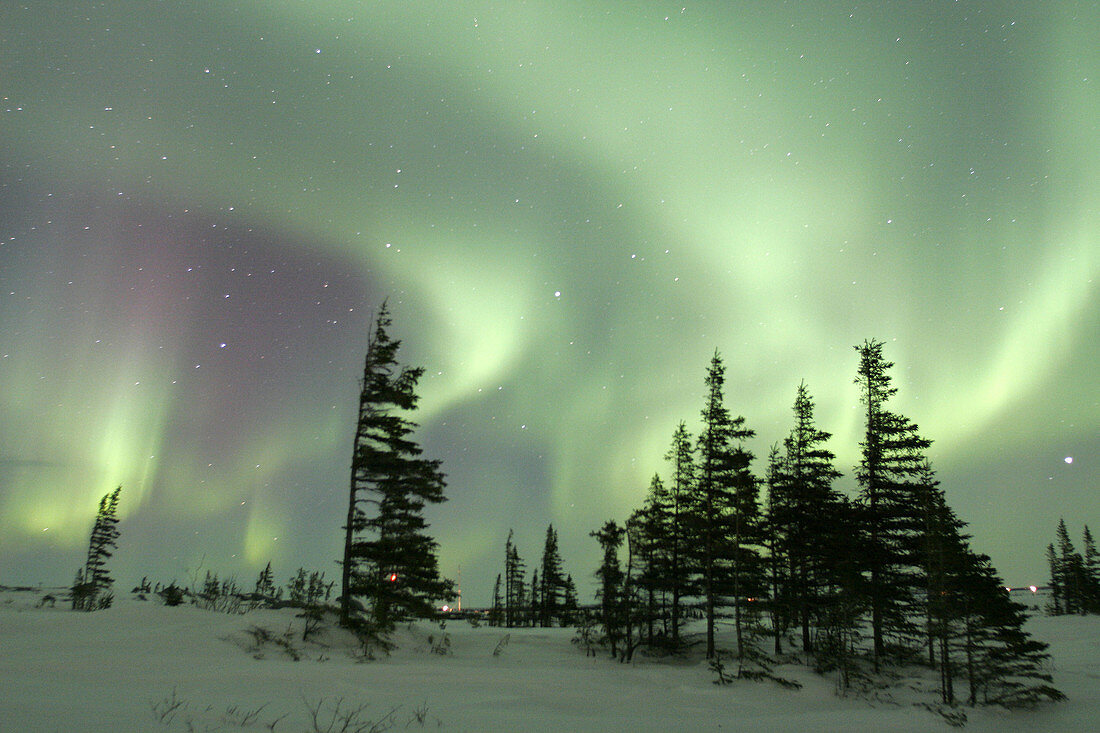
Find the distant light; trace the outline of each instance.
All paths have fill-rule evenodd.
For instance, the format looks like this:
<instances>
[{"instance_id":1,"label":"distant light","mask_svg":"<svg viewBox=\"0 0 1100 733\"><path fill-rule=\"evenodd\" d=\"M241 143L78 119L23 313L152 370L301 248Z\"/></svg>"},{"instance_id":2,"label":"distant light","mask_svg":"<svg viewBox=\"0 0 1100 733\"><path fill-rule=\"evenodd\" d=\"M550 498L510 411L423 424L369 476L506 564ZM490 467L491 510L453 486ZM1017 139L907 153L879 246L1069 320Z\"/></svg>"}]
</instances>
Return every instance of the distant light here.
<instances>
[{"instance_id":1,"label":"distant light","mask_svg":"<svg viewBox=\"0 0 1100 733\"><path fill-rule=\"evenodd\" d=\"M441 609L442 612L448 612L452 609L447 605L443 605Z\"/></svg>"},{"instance_id":2,"label":"distant light","mask_svg":"<svg viewBox=\"0 0 1100 733\"><path fill-rule=\"evenodd\" d=\"M1065 456L1064 460L1066 464L1072 464L1074 460L1072 456Z\"/></svg>"},{"instance_id":3,"label":"distant light","mask_svg":"<svg viewBox=\"0 0 1100 733\"><path fill-rule=\"evenodd\" d=\"M1012 590L1012 588L1007 586L1006 585L1004 589L1009 592L1013 591Z\"/></svg>"},{"instance_id":4,"label":"distant light","mask_svg":"<svg viewBox=\"0 0 1100 733\"><path fill-rule=\"evenodd\" d=\"M397 574L395 573L391 573L387 579L391 582L395 582L397 579Z\"/></svg>"},{"instance_id":5,"label":"distant light","mask_svg":"<svg viewBox=\"0 0 1100 733\"><path fill-rule=\"evenodd\" d=\"M1038 589L1036 585L1030 585L1029 588L1032 593L1037 593Z\"/></svg>"}]
</instances>

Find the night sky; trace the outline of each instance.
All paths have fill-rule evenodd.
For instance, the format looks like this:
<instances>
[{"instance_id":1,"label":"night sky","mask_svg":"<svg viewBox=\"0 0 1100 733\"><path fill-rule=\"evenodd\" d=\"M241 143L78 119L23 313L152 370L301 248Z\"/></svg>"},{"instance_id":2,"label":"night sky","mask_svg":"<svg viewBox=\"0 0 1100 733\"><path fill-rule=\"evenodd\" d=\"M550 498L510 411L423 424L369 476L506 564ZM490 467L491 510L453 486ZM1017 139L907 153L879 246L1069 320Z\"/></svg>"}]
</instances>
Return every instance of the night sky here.
<instances>
[{"instance_id":1,"label":"night sky","mask_svg":"<svg viewBox=\"0 0 1100 733\"><path fill-rule=\"evenodd\" d=\"M445 574L461 577L466 605L487 605L509 527L530 566L540 554L547 522L559 529L563 561L586 595L599 550L588 532L638 507L680 420L697 429L706 363L717 347L727 363L726 405L756 431L754 471L790 428L796 387L805 378L851 496L861 428L853 344L883 339L899 394L892 404L935 442L929 453L950 502L1010 584L1046 581L1044 549L1063 515L1076 541L1084 522L1099 530L1100 178L1100 8L1093 2L610 2L561 0L492 2L144 1L0 3L0 583L66 584L82 561L98 497L121 483L121 542L111 567L119 582L180 579L211 569L250 585L268 559L284 581L301 565L337 577L359 378L371 314L388 297L404 362L425 367L417 434L429 457L442 459L450 500L429 512Z\"/></svg>"}]
</instances>

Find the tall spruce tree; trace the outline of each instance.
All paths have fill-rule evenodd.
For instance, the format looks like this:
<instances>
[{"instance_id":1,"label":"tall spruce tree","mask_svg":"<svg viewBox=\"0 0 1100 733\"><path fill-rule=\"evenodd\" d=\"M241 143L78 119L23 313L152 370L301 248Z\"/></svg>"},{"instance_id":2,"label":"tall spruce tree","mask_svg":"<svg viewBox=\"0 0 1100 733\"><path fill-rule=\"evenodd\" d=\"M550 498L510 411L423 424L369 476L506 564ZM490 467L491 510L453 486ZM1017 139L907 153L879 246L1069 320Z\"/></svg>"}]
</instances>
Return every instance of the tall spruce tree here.
<instances>
[{"instance_id":1,"label":"tall spruce tree","mask_svg":"<svg viewBox=\"0 0 1100 733\"><path fill-rule=\"evenodd\" d=\"M702 416L702 427L697 441L698 461L697 477L690 522L697 544L695 548L706 622L706 658L713 658L715 653L715 621L718 606L732 599L739 656L744 645L742 620L745 599L760 592L762 569L759 548L762 539L759 522L758 485L748 469L753 456L743 445L743 441L753 436L755 431L744 428L744 417L732 418L724 403L725 368L717 349L708 367L705 383L707 390Z\"/></svg>"},{"instance_id":2,"label":"tall spruce tree","mask_svg":"<svg viewBox=\"0 0 1100 733\"><path fill-rule=\"evenodd\" d=\"M838 496L832 488L832 482L842 474L833 467L834 454L823 446L832 435L818 429L813 418L814 405L804 381L798 386L794 407L795 424L784 443L784 455L772 470L769 483L772 494L770 501L772 531L777 550L786 566L783 573L786 583L779 597L786 615L801 627L803 652L813 652L811 625L819 605L819 596L827 586L826 569L832 560L829 538L837 529L831 524Z\"/></svg>"},{"instance_id":3,"label":"tall spruce tree","mask_svg":"<svg viewBox=\"0 0 1100 733\"><path fill-rule=\"evenodd\" d=\"M111 589L113 582L106 565L107 561L112 555L112 550L116 549L119 536L117 512L121 485L101 498L89 542L89 546L83 571L78 573L72 589L72 606L74 610L91 611L110 607L113 599Z\"/></svg>"},{"instance_id":4,"label":"tall spruce tree","mask_svg":"<svg viewBox=\"0 0 1100 733\"><path fill-rule=\"evenodd\" d=\"M426 505L443 503L445 483L438 460L422 459L422 449L411 437L416 425L405 416L417 406L416 387L424 369L398 366L396 357L401 342L388 336L392 322L384 302L369 335L360 395L357 426L354 441L341 580L340 623L345 626L365 625L374 630L389 630L398 618L431 616L434 603L455 598L453 583L439 575L436 541L429 535L423 513Z\"/></svg>"},{"instance_id":5,"label":"tall spruce tree","mask_svg":"<svg viewBox=\"0 0 1100 733\"><path fill-rule=\"evenodd\" d=\"M858 383L865 410L865 436L861 445L862 459L856 470L862 510L861 526L866 534L866 588L870 608L874 663L876 671L886 651L886 636L891 634L902 646L920 636L916 593L923 584L919 554L922 521L919 477L924 465L924 452L932 442L918 435L916 426L904 417L886 409L886 403L896 392L887 371L894 365L883 358L883 342L869 340L855 348L859 354Z\"/></svg>"}]
</instances>

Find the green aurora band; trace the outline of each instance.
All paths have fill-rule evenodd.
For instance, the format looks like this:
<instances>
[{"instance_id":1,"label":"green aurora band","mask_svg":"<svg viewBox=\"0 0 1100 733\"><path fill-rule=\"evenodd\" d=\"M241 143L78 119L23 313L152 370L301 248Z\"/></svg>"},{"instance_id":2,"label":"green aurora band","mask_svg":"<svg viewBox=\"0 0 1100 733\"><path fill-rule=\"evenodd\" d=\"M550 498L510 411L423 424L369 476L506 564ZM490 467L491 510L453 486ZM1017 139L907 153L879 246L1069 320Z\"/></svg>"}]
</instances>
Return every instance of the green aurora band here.
<instances>
[{"instance_id":1,"label":"green aurora band","mask_svg":"<svg viewBox=\"0 0 1100 733\"><path fill-rule=\"evenodd\" d=\"M930 454L950 500L1010 583L1044 581L1043 550L1063 514L1076 534L1098 511L1100 190L1098 6L1085 2L834 3L284 2L41 2L0 6L0 426L0 582L65 582L78 563L98 496L123 484L118 578L185 578L202 564L247 580L270 558L284 577L301 565L335 572L359 368L372 308L388 296L406 361L427 367L418 419L426 452L445 461L451 500L431 513L446 572L461 572L468 605L485 604L511 526L524 556L535 559L548 521L559 529L567 570L586 582L598 554L588 531L638 505L680 419L697 424L705 363L717 347L728 364L727 405L754 429L758 472L769 445L786 435L797 382L807 380L850 494L861 429L852 345L872 337L887 340L900 409L935 441Z\"/></svg>"}]
</instances>

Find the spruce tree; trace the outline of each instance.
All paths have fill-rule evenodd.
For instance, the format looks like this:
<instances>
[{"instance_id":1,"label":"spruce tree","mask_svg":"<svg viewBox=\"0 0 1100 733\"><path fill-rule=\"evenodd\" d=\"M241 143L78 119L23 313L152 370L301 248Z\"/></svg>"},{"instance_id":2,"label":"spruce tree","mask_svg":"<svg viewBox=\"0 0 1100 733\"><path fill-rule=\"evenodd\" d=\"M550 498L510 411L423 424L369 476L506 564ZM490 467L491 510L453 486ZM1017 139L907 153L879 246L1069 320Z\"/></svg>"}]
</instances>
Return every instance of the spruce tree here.
<instances>
[{"instance_id":1,"label":"spruce tree","mask_svg":"<svg viewBox=\"0 0 1100 733\"><path fill-rule=\"evenodd\" d=\"M434 603L455 598L454 585L439 574L436 543L428 533L423 513L426 505L445 502L445 482L438 460L423 459L422 450L411 436L416 425L405 416L417 406L416 387L424 369L398 366L396 358L401 341L390 338L388 331L392 323L384 302L369 336L360 394L358 419L354 442L341 581L340 623L345 626L365 625L372 630L389 630L398 618L430 616L434 611Z\"/></svg>"},{"instance_id":2,"label":"spruce tree","mask_svg":"<svg viewBox=\"0 0 1100 733\"><path fill-rule=\"evenodd\" d=\"M569 625L576 622L579 611L579 599L577 593L576 587L571 575L567 574L565 580L564 587L563 616L562 625Z\"/></svg>"},{"instance_id":3,"label":"spruce tree","mask_svg":"<svg viewBox=\"0 0 1100 733\"><path fill-rule=\"evenodd\" d=\"M503 598L501 594L501 574L498 573L494 584L492 600L492 604L488 620L489 626L503 626L504 608Z\"/></svg>"},{"instance_id":4,"label":"spruce tree","mask_svg":"<svg viewBox=\"0 0 1100 733\"><path fill-rule=\"evenodd\" d=\"M553 625L555 620L560 618L565 588L565 578L558 549L558 536L552 525L548 525L541 563L541 569L539 595L540 600L539 619L539 626L548 627Z\"/></svg>"},{"instance_id":5,"label":"spruce tree","mask_svg":"<svg viewBox=\"0 0 1100 733\"><path fill-rule=\"evenodd\" d=\"M969 536L963 532L966 525L952 511L926 462L922 478L924 489L922 510L924 515L923 551L926 583L925 593L929 662L940 674L942 702L955 705L955 680L966 683L966 704L995 704L1007 707L1028 707L1045 700L1061 700L1064 695L1052 686L1046 644L1032 639L1023 627L1026 621L1024 605L1013 602L987 556L976 553L969 546Z\"/></svg>"},{"instance_id":6,"label":"spruce tree","mask_svg":"<svg viewBox=\"0 0 1100 733\"><path fill-rule=\"evenodd\" d=\"M262 599L271 599L274 595L274 591L273 572L271 566L271 562L269 561L259 575L257 579L253 593L257 600Z\"/></svg>"},{"instance_id":7,"label":"spruce tree","mask_svg":"<svg viewBox=\"0 0 1100 733\"><path fill-rule=\"evenodd\" d=\"M715 623L717 608L732 596L735 630L740 654L744 643L742 615L745 598L758 595L761 588L762 570L759 548L762 538L759 521L758 485L748 470L753 456L741 443L754 435L754 431L744 428L744 417L732 418L724 403L725 368L717 350L710 362L705 380L707 394L702 412L702 428L697 442L698 460L696 488L690 515L691 528L697 543L695 555L700 575L700 586L706 622L706 658L711 659L715 653Z\"/></svg>"},{"instance_id":8,"label":"spruce tree","mask_svg":"<svg viewBox=\"0 0 1100 733\"><path fill-rule=\"evenodd\" d=\"M514 532L510 530L506 541L505 552L505 589L504 606L505 626L512 627L520 625L524 619L524 608L526 601L525 565L519 555L513 540Z\"/></svg>"},{"instance_id":9,"label":"spruce tree","mask_svg":"<svg viewBox=\"0 0 1100 733\"><path fill-rule=\"evenodd\" d=\"M861 524L866 534L866 562L868 603L870 607L874 665L876 670L886 651L886 635L891 634L902 644L918 636L916 592L923 584L920 574L919 544L922 527L920 485L915 480L924 467L924 452L932 442L918 435L916 426L904 417L886 409L886 403L896 392L887 371L894 365L883 358L881 342L871 340L855 347L860 357L856 383L860 386L861 400L865 407L865 437L861 445L862 459L855 473L859 482L862 514Z\"/></svg>"},{"instance_id":10,"label":"spruce tree","mask_svg":"<svg viewBox=\"0 0 1100 733\"><path fill-rule=\"evenodd\" d=\"M121 485L101 498L90 538L86 561L83 571L79 573L72 589L72 606L74 610L92 611L109 607L114 599L111 590L113 582L105 563L113 555L112 550L116 549L119 536L117 512Z\"/></svg>"},{"instance_id":11,"label":"spruce tree","mask_svg":"<svg viewBox=\"0 0 1100 733\"><path fill-rule=\"evenodd\" d=\"M1084 525L1082 536L1083 554L1083 563L1082 574L1084 587L1083 602L1089 613L1100 613L1100 555L1097 550L1096 545L1088 526Z\"/></svg>"},{"instance_id":12,"label":"spruce tree","mask_svg":"<svg viewBox=\"0 0 1100 733\"><path fill-rule=\"evenodd\" d=\"M968 686L967 704L994 704L1009 708L1032 707L1044 701L1057 701L1065 698L1064 694L1053 687L1046 644L1033 639L1023 628L1027 619L1024 606L1011 600L1003 582L986 556L969 552L964 587L963 633L958 645L963 656Z\"/></svg>"},{"instance_id":13,"label":"spruce tree","mask_svg":"<svg viewBox=\"0 0 1100 733\"><path fill-rule=\"evenodd\" d=\"M1051 615L1061 615L1065 613L1064 597L1064 593L1062 585L1062 574L1060 564L1053 543L1049 543L1046 550L1046 554L1050 575L1049 585L1051 590L1051 602L1048 610Z\"/></svg>"},{"instance_id":14,"label":"spruce tree","mask_svg":"<svg viewBox=\"0 0 1100 733\"><path fill-rule=\"evenodd\" d=\"M926 467L928 474L925 481L926 491L923 496L922 512L924 517L923 552L925 587L925 611L928 663L939 671L942 703L951 705L955 703L954 683L960 664L953 654L960 634L959 621L966 602L969 555L967 545L968 536L962 533L964 525L948 507L942 491L932 477L930 467Z\"/></svg>"},{"instance_id":15,"label":"spruce tree","mask_svg":"<svg viewBox=\"0 0 1100 733\"><path fill-rule=\"evenodd\" d=\"M664 543L668 561L667 576L668 590L671 596L670 613L671 641L674 648L680 646L680 630L683 623L683 599L695 593L698 586L691 582L695 575L688 546L694 543L695 537L691 535L690 510L695 487L695 467L692 437L687 430L685 423L681 421L674 432L671 445L664 458L672 464L672 473L668 490Z\"/></svg>"},{"instance_id":16,"label":"spruce tree","mask_svg":"<svg viewBox=\"0 0 1100 733\"><path fill-rule=\"evenodd\" d=\"M633 520L638 569L637 584L645 619L646 643L652 645L655 641L655 626L659 621L662 625L662 631L667 637L669 620L668 592L674 585L670 582L672 545L670 536L672 520L670 495L659 476L655 474L652 479L643 508L635 513Z\"/></svg>"},{"instance_id":17,"label":"spruce tree","mask_svg":"<svg viewBox=\"0 0 1100 733\"><path fill-rule=\"evenodd\" d=\"M823 584L819 596L819 637L814 645L814 656L818 671L836 670L838 674L837 688L840 693L849 688L852 673L857 669L854 652L860 639L866 608L866 584L862 574L862 559L866 554L866 536L858 530L862 513L856 504L841 495L836 502L830 505L828 522L833 530L826 538L827 549L822 553L831 559L825 568Z\"/></svg>"},{"instance_id":18,"label":"spruce tree","mask_svg":"<svg viewBox=\"0 0 1100 733\"><path fill-rule=\"evenodd\" d=\"M541 608L542 604L541 585L539 577L538 568L533 569L532 579L530 585L530 599L527 607L528 611L526 624L533 627L538 626L541 619Z\"/></svg>"},{"instance_id":19,"label":"spruce tree","mask_svg":"<svg viewBox=\"0 0 1100 733\"><path fill-rule=\"evenodd\" d=\"M797 389L794 407L795 424L784 443L784 454L781 461L775 462L769 477L772 533L779 552L786 565L783 575L787 581L781 595L786 615L801 626L803 652L813 651L811 628L813 617L818 608L819 594L825 589L827 581L825 569L832 560L829 538L837 529L831 524L831 507L838 499L831 482L841 475L833 466L834 454L823 446L832 435L816 428L813 412L814 405L804 382Z\"/></svg>"},{"instance_id":20,"label":"spruce tree","mask_svg":"<svg viewBox=\"0 0 1100 733\"><path fill-rule=\"evenodd\" d=\"M1076 550L1069 536L1064 518L1060 518L1056 534L1058 550L1058 557L1059 583L1061 587L1064 613L1086 613L1085 599L1084 560Z\"/></svg>"},{"instance_id":21,"label":"spruce tree","mask_svg":"<svg viewBox=\"0 0 1100 733\"><path fill-rule=\"evenodd\" d=\"M619 560L618 553L625 536L625 528L621 527L613 520L608 520L600 530L591 532L590 535L596 538L603 552L602 562L596 573L599 584L596 597L600 602L600 620L603 627L612 658L617 658L619 651L619 645L624 629L624 605L622 597L623 584L625 576Z\"/></svg>"},{"instance_id":22,"label":"spruce tree","mask_svg":"<svg viewBox=\"0 0 1100 733\"><path fill-rule=\"evenodd\" d=\"M765 545L768 553L767 566L773 641L773 653L778 656L783 653L782 640L791 622L791 609L794 604L788 596L790 585L786 539L784 535L783 519L780 507L783 476L782 458L777 445L773 444L770 449L765 472L765 484L767 491L765 502L764 523Z\"/></svg>"}]
</instances>

